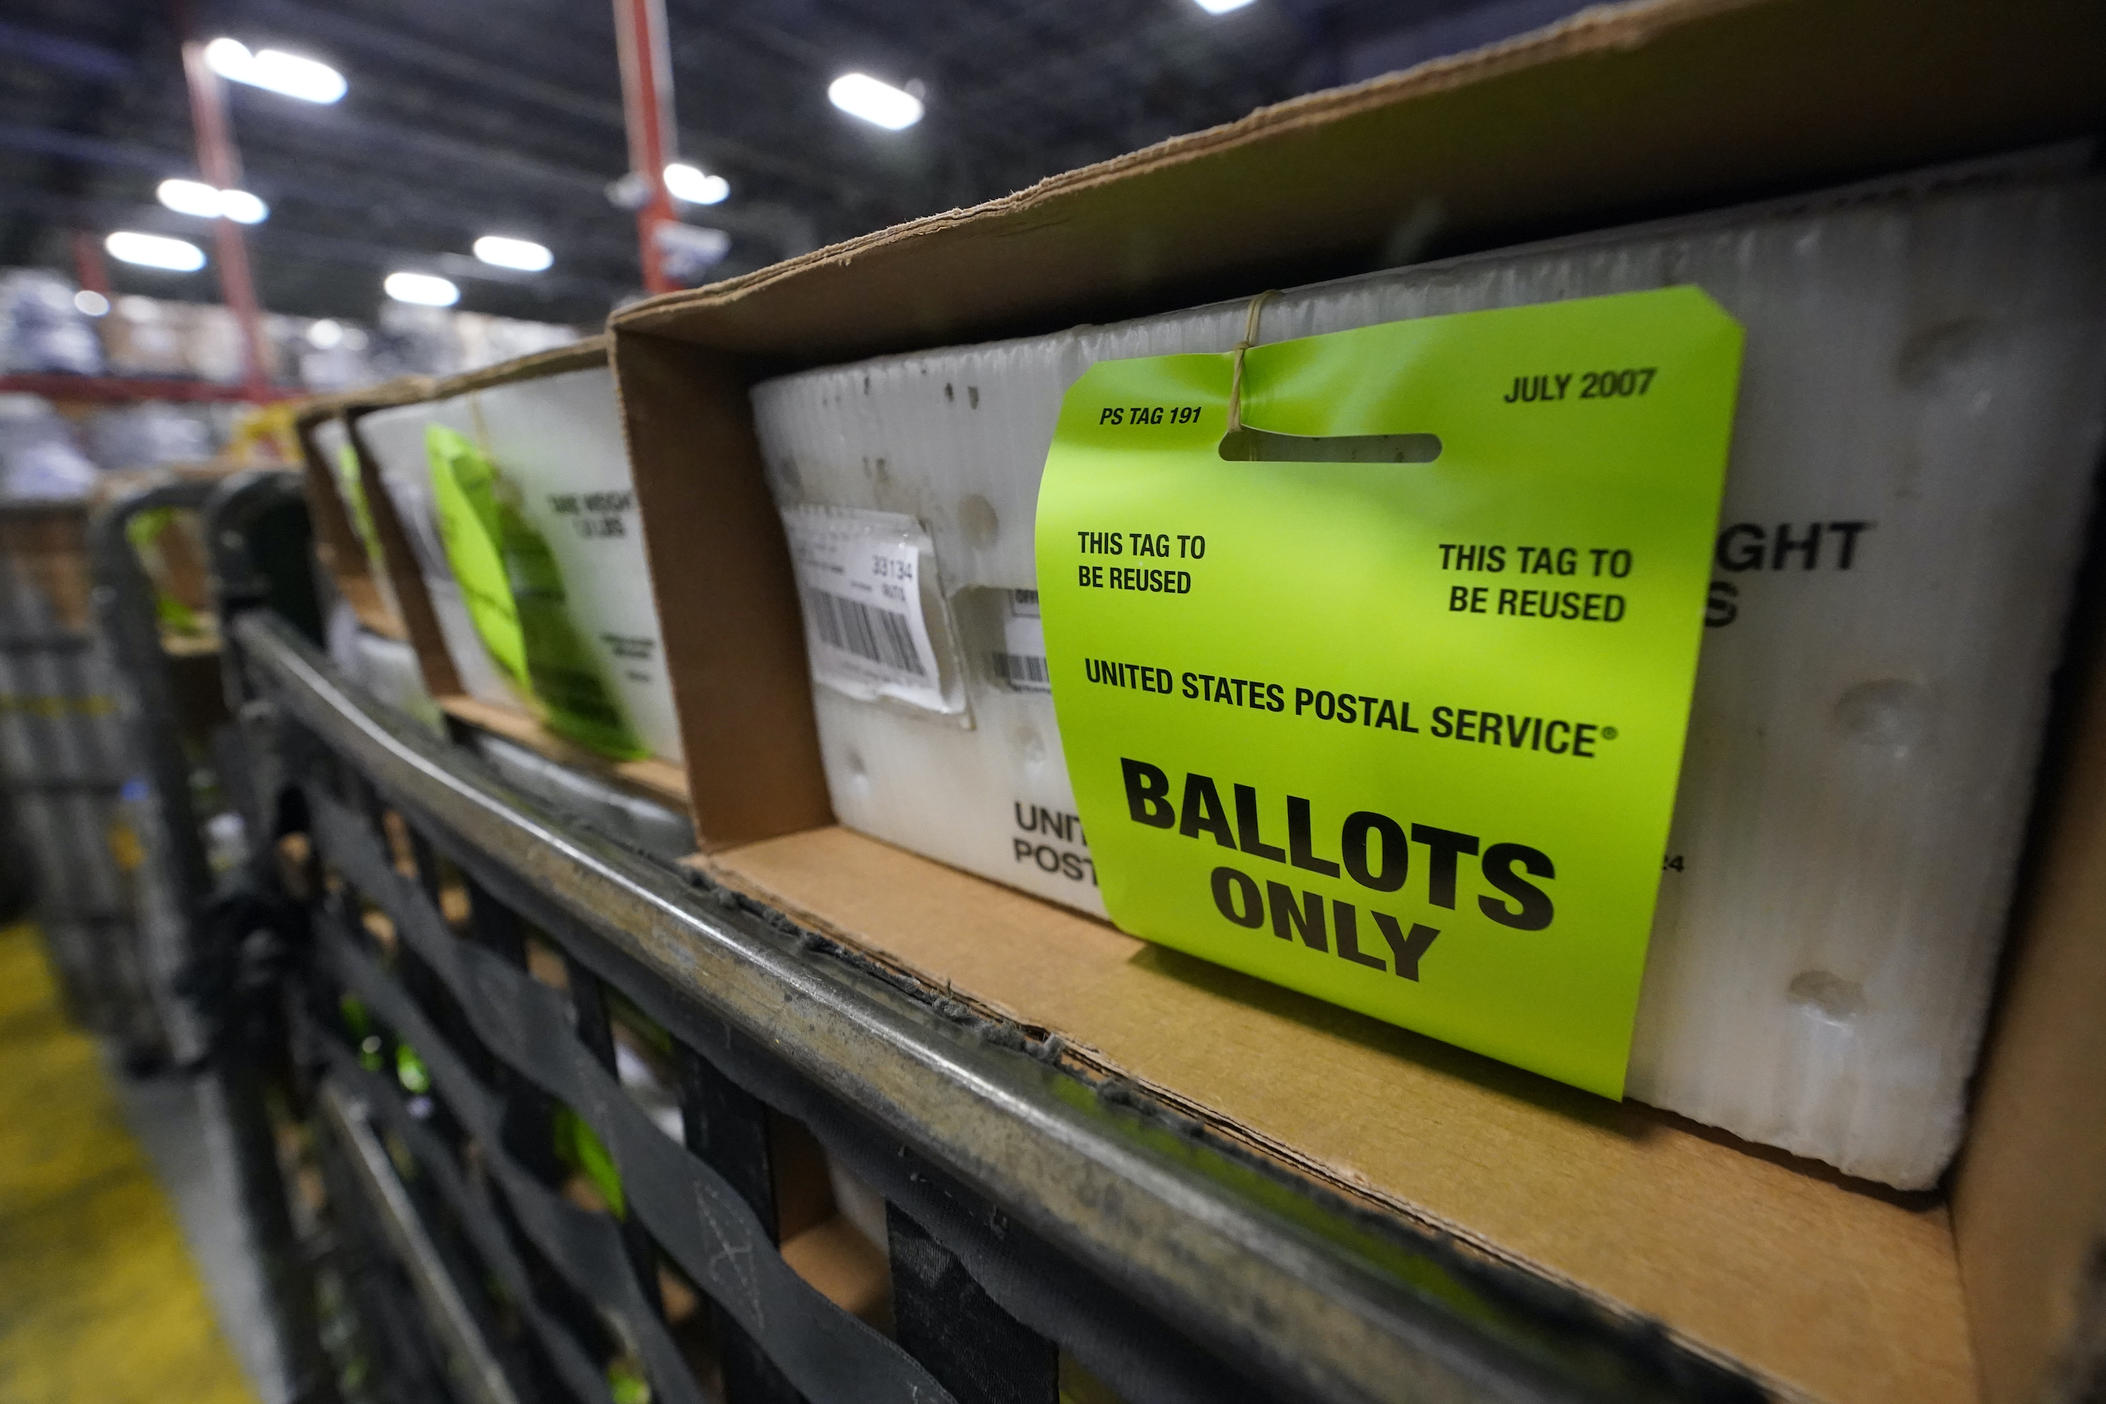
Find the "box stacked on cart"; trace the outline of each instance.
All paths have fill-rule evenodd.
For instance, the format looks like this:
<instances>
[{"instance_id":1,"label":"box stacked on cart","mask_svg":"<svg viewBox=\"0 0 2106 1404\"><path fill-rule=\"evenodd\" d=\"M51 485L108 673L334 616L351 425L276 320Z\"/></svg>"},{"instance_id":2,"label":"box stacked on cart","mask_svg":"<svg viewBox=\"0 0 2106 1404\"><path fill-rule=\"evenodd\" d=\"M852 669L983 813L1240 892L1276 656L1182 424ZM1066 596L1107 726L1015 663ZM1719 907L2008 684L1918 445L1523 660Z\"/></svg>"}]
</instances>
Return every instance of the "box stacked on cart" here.
<instances>
[{"instance_id":1,"label":"box stacked on cart","mask_svg":"<svg viewBox=\"0 0 2106 1404\"><path fill-rule=\"evenodd\" d=\"M431 690L537 723L556 736L610 760L680 762L682 749L606 347L591 342L433 384L426 398L356 414L350 425L380 545L399 532L405 561L390 564L398 595L413 590L420 602L405 611Z\"/></svg>"}]
</instances>

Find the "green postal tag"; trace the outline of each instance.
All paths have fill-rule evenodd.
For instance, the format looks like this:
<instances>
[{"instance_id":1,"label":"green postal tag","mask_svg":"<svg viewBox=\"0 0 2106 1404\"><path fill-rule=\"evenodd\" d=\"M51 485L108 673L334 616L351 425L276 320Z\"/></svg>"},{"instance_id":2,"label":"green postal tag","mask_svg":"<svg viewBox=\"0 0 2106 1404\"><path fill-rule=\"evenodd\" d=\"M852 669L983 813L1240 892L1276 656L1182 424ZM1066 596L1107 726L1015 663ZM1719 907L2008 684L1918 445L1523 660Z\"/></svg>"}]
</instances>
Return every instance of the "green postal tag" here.
<instances>
[{"instance_id":1,"label":"green postal tag","mask_svg":"<svg viewBox=\"0 0 2106 1404\"><path fill-rule=\"evenodd\" d=\"M496 467L464 436L442 425L427 426L427 449L441 534L450 565L477 631L491 657L555 732L614 759L634 759L648 755L593 657L588 640L571 618L559 566L544 537L519 509Z\"/></svg>"},{"instance_id":2,"label":"green postal tag","mask_svg":"<svg viewBox=\"0 0 2106 1404\"><path fill-rule=\"evenodd\" d=\"M1738 376L1741 328L1699 289L1683 288L1407 321L1251 348L1245 356L1242 431L1224 445L1234 357L1181 355L1096 364L1067 393L1041 487L1035 532L1039 586L1060 734L1108 912L1122 929L1612 1097L1620 1097L1688 717Z\"/></svg>"}]
</instances>

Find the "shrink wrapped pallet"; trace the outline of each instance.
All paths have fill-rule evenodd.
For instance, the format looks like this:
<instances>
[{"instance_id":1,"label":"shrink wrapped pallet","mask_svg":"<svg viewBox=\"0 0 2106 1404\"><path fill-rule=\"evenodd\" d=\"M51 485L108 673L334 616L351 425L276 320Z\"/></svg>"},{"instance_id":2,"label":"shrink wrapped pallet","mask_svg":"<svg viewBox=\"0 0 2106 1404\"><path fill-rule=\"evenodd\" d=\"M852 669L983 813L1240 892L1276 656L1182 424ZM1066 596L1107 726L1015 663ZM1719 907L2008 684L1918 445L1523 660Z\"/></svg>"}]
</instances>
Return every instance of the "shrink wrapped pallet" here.
<instances>
[{"instance_id":1,"label":"shrink wrapped pallet","mask_svg":"<svg viewBox=\"0 0 2106 1404\"><path fill-rule=\"evenodd\" d=\"M608 729L634 737L638 751L679 762L681 745L610 371L603 365L499 382L432 401L377 410L359 420L357 433L375 459L385 489L409 536L446 648L464 691L478 700L517 709L527 702L525 678L511 679L486 645L447 555L433 485L433 429L458 436L493 468L505 500L534 544L538 571L555 576L565 641L560 670L577 675L570 702L608 710ZM550 581L538 577L531 586L546 593Z\"/></svg>"},{"instance_id":2,"label":"shrink wrapped pallet","mask_svg":"<svg viewBox=\"0 0 2106 1404\"><path fill-rule=\"evenodd\" d=\"M1394 320L1696 283L1745 325L1745 361L1695 700L1631 1057L1631 1096L1901 1187L1929 1185L1957 1145L2027 808L2041 727L2098 460L2106 363L2106 192L2098 182L2034 170L1932 177L1445 261L1286 292L1264 305L1259 339L1271 342ZM1245 302L1035 338L898 356L782 377L753 389L759 439L804 591L823 761L841 822L992 879L1101 915L1037 643L1033 521L1038 482L1065 389L1094 361L1230 349L1244 333ZM922 642L939 675L910 688L872 684L891 633L825 596L828 564L857 546L918 562Z\"/></svg>"}]
</instances>

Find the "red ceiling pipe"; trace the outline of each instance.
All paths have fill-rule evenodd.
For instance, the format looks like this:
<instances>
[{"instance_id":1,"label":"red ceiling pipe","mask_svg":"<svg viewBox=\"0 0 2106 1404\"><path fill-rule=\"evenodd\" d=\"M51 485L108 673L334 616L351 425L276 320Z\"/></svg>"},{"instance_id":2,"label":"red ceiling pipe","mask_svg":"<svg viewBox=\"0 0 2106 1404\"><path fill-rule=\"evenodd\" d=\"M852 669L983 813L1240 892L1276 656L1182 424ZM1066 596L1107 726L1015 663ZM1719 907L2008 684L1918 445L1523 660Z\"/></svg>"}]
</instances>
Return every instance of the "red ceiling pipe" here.
<instances>
[{"instance_id":1,"label":"red ceiling pipe","mask_svg":"<svg viewBox=\"0 0 2106 1404\"><path fill-rule=\"evenodd\" d=\"M241 188L241 167L228 118L224 81L209 67L204 56L204 44L191 33L186 6L178 0L171 6L182 43L182 59L188 92L200 175L206 183L220 190ZM241 338L245 397L261 404L270 398L261 308L255 294L242 228L232 219L214 218L218 277L223 299L236 318Z\"/></svg>"},{"instance_id":2,"label":"red ceiling pipe","mask_svg":"<svg viewBox=\"0 0 2106 1404\"><path fill-rule=\"evenodd\" d=\"M108 299L111 291L106 262L100 245L92 234L86 231L77 230L70 236L77 281L83 291L94 293Z\"/></svg>"},{"instance_id":3,"label":"red ceiling pipe","mask_svg":"<svg viewBox=\"0 0 2106 1404\"><path fill-rule=\"evenodd\" d=\"M624 114L631 170L644 181L648 197L638 212L638 233L643 284L648 293L668 292L677 286L666 274L656 233L659 225L676 221L664 180L664 168L672 147L672 89L663 0L613 0L622 80Z\"/></svg>"}]
</instances>

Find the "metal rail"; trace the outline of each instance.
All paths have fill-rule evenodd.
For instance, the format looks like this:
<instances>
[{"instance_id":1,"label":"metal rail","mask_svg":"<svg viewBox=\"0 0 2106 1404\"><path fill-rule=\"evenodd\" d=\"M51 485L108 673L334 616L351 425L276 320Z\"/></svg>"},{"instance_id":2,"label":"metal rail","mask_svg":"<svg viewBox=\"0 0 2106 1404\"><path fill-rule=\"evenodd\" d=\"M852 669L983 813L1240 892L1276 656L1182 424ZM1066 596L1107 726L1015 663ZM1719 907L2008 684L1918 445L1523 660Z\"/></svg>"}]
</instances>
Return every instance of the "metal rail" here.
<instances>
[{"instance_id":1,"label":"metal rail","mask_svg":"<svg viewBox=\"0 0 2106 1404\"><path fill-rule=\"evenodd\" d=\"M369 1120L366 1108L339 1088L325 1086L316 1100L323 1118L347 1152L345 1158L361 1191L403 1267L434 1331L448 1348L448 1358L456 1362L454 1377L477 1404L521 1404L518 1396L483 1336L482 1327L453 1278Z\"/></svg>"},{"instance_id":2,"label":"metal rail","mask_svg":"<svg viewBox=\"0 0 2106 1404\"><path fill-rule=\"evenodd\" d=\"M284 622L258 611L233 622L234 664L293 754L283 773L314 776L334 764L466 875L476 912L502 908L552 937L584 979L618 991L746 1095L797 1119L959 1263L995 1309L1056 1343L1130 1399L1293 1397L1357 1400L1751 1397L1750 1382L1513 1265L1488 1261L1410 1223L1371 1213L1243 1150L1192 1133L1131 1092L1107 1098L1073 1072L1032 1054L1023 1035L947 1013L937 991L911 989L774 912L558 820L469 757L364 701ZM391 1002L439 1045L480 1046L546 1095L561 1093L611 1147L656 1162L624 1107L600 1100L603 1084L505 1023L539 1007L524 980L475 953L456 957L442 939L444 924L381 868L377 822L361 837L345 806L309 785L318 848L389 914L439 991L453 990L453 1026ZM377 967L349 955L343 930L325 942L324 978L373 981ZM677 1257L680 1225L644 1222L624 1226L630 1248L651 1235ZM483 1094L458 1070L450 1075L473 1099ZM776 1355L765 1329L753 1330L763 1354Z\"/></svg>"},{"instance_id":3,"label":"metal rail","mask_svg":"<svg viewBox=\"0 0 2106 1404\"><path fill-rule=\"evenodd\" d=\"M176 899L186 923L195 924L212 892L212 878L199 821L192 804L190 766L181 744L179 719L156 611L155 588L127 533L133 521L145 513L166 508L195 512L203 509L217 485L207 478L172 478L134 491L102 507L89 522L89 551L94 576L93 607L114 662L128 684L132 704L127 709L135 759L142 765L163 817L165 854Z\"/></svg>"}]
</instances>

